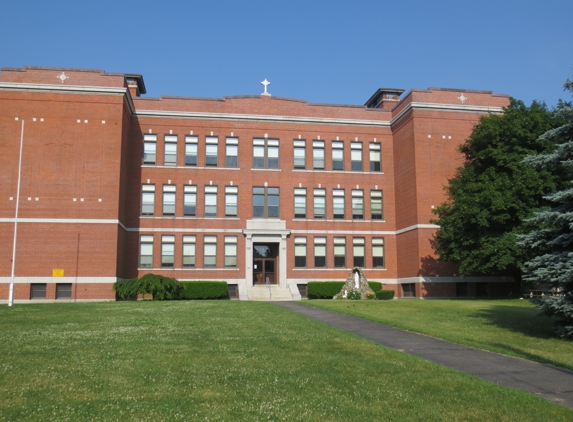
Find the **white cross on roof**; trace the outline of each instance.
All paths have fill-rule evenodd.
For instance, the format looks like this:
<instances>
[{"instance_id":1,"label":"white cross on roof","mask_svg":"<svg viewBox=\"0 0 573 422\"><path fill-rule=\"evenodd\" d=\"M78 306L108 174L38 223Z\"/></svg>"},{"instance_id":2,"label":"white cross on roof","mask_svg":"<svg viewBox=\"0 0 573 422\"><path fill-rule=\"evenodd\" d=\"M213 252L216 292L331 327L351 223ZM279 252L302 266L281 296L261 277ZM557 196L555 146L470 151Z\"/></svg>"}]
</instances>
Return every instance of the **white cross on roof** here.
<instances>
[{"instance_id":1,"label":"white cross on roof","mask_svg":"<svg viewBox=\"0 0 573 422\"><path fill-rule=\"evenodd\" d=\"M264 92L260 95L266 95L270 96L271 94L267 92L267 88L271 83L265 78L261 83L264 87Z\"/></svg>"}]
</instances>

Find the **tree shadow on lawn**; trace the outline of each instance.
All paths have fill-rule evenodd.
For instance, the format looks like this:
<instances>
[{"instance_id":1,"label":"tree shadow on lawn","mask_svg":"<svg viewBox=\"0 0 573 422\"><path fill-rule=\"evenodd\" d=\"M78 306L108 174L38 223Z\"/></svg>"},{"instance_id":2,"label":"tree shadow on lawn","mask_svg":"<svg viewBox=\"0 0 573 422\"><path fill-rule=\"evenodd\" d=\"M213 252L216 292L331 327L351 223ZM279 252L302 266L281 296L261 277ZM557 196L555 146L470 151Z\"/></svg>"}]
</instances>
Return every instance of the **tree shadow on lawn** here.
<instances>
[{"instance_id":1,"label":"tree shadow on lawn","mask_svg":"<svg viewBox=\"0 0 573 422\"><path fill-rule=\"evenodd\" d=\"M475 313L476 317L484 319L488 323L510 331L516 332L532 338L541 340L550 339L559 339L556 334L555 323L553 319L540 315L539 310L531 308L523 308L499 305L486 309L481 310ZM526 351L518 346L519 344L511 345L499 343L488 343L490 347L505 351L511 355L538 362L545 363L573 370L573 366L562 362L557 362L546 357Z\"/></svg>"},{"instance_id":2,"label":"tree shadow on lawn","mask_svg":"<svg viewBox=\"0 0 573 422\"><path fill-rule=\"evenodd\" d=\"M538 309L534 308L524 308L511 306L497 305L489 308L480 310L475 313L475 317L483 318L491 324L511 331L518 332L531 337L545 339L557 338L555 331L556 329L554 320L540 314Z\"/></svg>"}]
</instances>

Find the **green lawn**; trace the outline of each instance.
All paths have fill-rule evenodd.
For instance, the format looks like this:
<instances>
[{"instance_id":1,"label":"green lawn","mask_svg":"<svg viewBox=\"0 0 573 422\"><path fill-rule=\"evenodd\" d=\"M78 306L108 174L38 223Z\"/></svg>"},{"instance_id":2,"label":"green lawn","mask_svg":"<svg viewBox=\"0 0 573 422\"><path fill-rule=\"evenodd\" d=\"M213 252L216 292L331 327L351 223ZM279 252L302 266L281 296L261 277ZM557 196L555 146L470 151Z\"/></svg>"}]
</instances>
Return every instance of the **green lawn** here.
<instances>
[{"instance_id":1,"label":"green lawn","mask_svg":"<svg viewBox=\"0 0 573 422\"><path fill-rule=\"evenodd\" d=\"M525 393L500 387L397 351L391 350L266 303L227 301L146 302L51 304L0 306L0 421L110 421L225 420L350 421L573 421L573 411ZM393 306L393 302L375 304Z\"/></svg>"},{"instance_id":2,"label":"green lawn","mask_svg":"<svg viewBox=\"0 0 573 422\"><path fill-rule=\"evenodd\" d=\"M527 300L403 300L381 301L358 301L310 300L302 303L322 308L345 313L411 331L425 334L453 342L544 363L548 363L573 370L573 342L556 337L554 324L551 319L539 315L538 310Z\"/></svg>"}]
</instances>

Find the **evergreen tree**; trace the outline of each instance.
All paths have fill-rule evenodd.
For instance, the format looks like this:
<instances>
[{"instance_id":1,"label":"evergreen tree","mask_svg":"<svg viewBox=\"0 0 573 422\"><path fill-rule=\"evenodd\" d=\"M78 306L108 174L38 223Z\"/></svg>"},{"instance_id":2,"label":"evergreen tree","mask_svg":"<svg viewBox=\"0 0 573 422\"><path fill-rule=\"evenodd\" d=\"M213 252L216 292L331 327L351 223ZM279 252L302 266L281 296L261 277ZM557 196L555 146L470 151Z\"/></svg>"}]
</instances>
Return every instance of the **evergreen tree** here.
<instances>
[{"instance_id":1,"label":"evergreen tree","mask_svg":"<svg viewBox=\"0 0 573 422\"><path fill-rule=\"evenodd\" d=\"M522 265L525 260L525 252L516 242L516 232L523 232L524 223L540 205L544 195L555 189L554 177L547 171L537 171L523 162L527 155L550 151L554 146L550 140L539 139L540 135L556 126L554 117L543 105L535 102L528 108L523 102L512 99L502 115L483 116L469 138L460 148L466 159L465 166L458 169L446 188L448 200L433 212L440 218L432 221L440 226L434 238L434 246L440 260L458 264L460 276L504 274L511 274L519 279Z\"/></svg>"},{"instance_id":2,"label":"evergreen tree","mask_svg":"<svg viewBox=\"0 0 573 422\"><path fill-rule=\"evenodd\" d=\"M539 228L526 235L520 236L519 243L537 255L525 264L524 280L540 284L551 284L560 291L561 296L549 296L537 302L544 315L556 317L558 324L558 332L561 337L573 339L573 186L571 182L573 178L573 109L571 103L561 102L557 107L556 116L564 121L558 128L546 132L540 139L558 144L557 148L553 153L527 157L526 161L541 171L550 171L568 181L566 188L545 196L550 202L551 208L537 212L532 221ZM573 82L568 80L564 85L567 91L573 92Z\"/></svg>"}]
</instances>

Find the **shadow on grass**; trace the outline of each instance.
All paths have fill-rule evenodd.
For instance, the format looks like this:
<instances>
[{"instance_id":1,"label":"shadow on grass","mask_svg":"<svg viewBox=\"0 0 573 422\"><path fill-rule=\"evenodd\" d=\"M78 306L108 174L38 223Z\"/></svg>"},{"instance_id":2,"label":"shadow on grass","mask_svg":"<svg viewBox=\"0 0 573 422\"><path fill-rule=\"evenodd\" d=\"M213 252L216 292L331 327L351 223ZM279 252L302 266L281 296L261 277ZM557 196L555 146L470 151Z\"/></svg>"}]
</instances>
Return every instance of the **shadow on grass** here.
<instances>
[{"instance_id":1,"label":"shadow on grass","mask_svg":"<svg viewBox=\"0 0 573 422\"><path fill-rule=\"evenodd\" d=\"M543 339L547 339L556 338L554 321L547 317L540 315L538 308L523 308L499 305L476 312L476 317L482 318L491 324L512 331L521 333L528 336Z\"/></svg>"},{"instance_id":2,"label":"shadow on grass","mask_svg":"<svg viewBox=\"0 0 573 422\"><path fill-rule=\"evenodd\" d=\"M528 360L536 362L545 364L549 364L553 366L566 369L573 372L573 365L568 365L562 362L558 362L543 356L543 355L527 352L517 347L513 347L506 344L494 343L489 343L490 346L504 352L508 355L522 358Z\"/></svg>"}]
</instances>

